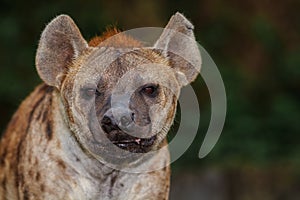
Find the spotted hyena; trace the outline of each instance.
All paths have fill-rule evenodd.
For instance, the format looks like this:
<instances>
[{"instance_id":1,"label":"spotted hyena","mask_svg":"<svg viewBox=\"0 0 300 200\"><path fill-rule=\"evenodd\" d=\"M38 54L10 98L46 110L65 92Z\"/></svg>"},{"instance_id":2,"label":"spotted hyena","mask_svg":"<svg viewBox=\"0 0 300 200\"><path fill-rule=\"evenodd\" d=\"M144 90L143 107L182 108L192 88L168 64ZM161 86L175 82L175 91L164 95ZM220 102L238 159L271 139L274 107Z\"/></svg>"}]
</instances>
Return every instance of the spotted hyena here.
<instances>
[{"instance_id":1,"label":"spotted hyena","mask_svg":"<svg viewBox=\"0 0 300 200\"><path fill-rule=\"evenodd\" d=\"M38 74L44 83L38 86L22 103L10 122L0 144L0 199L160 199L168 199L170 175L169 160L166 137L175 115L177 100L181 87L188 84L197 77L201 63L200 55L193 33L193 25L181 14L175 13L154 45L148 46L130 36L113 29L87 42L83 38L78 28L69 16L61 15L52 20L42 33L36 55L36 66Z\"/></svg>"}]
</instances>

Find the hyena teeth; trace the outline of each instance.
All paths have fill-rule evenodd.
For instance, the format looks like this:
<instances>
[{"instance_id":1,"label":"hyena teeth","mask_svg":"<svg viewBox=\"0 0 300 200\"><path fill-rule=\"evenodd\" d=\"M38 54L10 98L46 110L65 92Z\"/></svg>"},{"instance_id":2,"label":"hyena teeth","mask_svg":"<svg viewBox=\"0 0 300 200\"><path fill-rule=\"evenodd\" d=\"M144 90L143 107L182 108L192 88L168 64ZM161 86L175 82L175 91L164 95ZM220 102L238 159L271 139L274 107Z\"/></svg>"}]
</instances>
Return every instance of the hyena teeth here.
<instances>
[{"instance_id":1,"label":"hyena teeth","mask_svg":"<svg viewBox=\"0 0 300 200\"><path fill-rule=\"evenodd\" d=\"M138 144L140 144L141 139L139 138L134 140L136 141L135 142Z\"/></svg>"}]
</instances>

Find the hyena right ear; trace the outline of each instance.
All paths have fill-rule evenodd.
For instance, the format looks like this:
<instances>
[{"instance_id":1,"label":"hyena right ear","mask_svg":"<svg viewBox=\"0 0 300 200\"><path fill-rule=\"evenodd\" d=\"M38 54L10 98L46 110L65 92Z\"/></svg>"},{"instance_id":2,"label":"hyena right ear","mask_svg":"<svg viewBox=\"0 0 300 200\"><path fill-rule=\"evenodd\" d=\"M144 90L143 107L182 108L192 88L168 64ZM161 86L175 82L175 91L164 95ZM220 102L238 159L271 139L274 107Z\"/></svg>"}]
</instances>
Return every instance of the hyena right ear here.
<instances>
[{"instance_id":1,"label":"hyena right ear","mask_svg":"<svg viewBox=\"0 0 300 200\"><path fill-rule=\"evenodd\" d=\"M88 48L88 44L83 38L79 30L73 20L69 16L65 15L60 15L54 19L47 25L42 34L37 51L36 56L36 67L39 75L44 82L50 86L54 86L59 88L64 75L68 67L72 62L77 57L86 49Z\"/></svg>"},{"instance_id":2,"label":"hyena right ear","mask_svg":"<svg viewBox=\"0 0 300 200\"><path fill-rule=\"evenodd\" d=\"M182 14L178 13L172 16L164 30L159 38L155 43L154 48L158 49L163 52L163 55L167 57L169 61L171 66L174 70L179 83L181 86L185 86L194 80L198 75L200 71L202 61L200 53L193 31L194 27L190 21L185 18Z\"/></svg>"}]
</instances>

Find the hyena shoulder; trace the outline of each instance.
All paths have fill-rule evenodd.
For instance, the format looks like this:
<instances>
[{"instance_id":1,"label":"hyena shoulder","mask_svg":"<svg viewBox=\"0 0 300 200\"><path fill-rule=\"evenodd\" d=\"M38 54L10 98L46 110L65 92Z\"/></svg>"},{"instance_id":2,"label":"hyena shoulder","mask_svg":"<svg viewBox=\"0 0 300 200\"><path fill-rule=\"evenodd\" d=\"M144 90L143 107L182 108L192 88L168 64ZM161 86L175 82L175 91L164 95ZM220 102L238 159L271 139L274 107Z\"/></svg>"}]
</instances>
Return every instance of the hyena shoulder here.
<instances>
[{"instance_id":1,"label":"hyena shoulder","mask_svg":"<svg viewBox=\"0 0 300 200\"><path fill-rule=\"evenodd\" d=\"M31 129L36 125L41 131L37 133L50 140L53 134L51 129L53 125L51 120L52 98L53 87L41 84L22 102L17 111L16 111L7 127L0 144L0 199L3 197L14 199L17 193L16 189L21 187L22 182L24 182L24 178L21 173L24 163L22 157L24 158L25 154L25 149L27 141L26 138ZM33 157L28 157L26 164L31 165L33 169L35 164ZM39 121L39 123L35 122Z\"/></svg>"}]
</instances>

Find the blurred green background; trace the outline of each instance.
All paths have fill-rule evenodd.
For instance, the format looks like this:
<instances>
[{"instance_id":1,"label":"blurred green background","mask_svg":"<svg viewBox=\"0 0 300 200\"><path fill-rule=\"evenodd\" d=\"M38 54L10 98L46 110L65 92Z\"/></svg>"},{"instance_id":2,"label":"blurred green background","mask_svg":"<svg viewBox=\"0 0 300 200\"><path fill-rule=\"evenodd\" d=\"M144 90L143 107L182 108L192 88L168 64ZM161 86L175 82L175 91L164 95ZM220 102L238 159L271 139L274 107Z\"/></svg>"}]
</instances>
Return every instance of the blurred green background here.
<instances>
[{"instance_id":1,"label":"blurred green background","mask_svg":"<svg viewBox=\"0 0 300 200\"><path fill-rule=\"evenodd\" d=\"M258 1L218 0L205 1L189 0L146 0L106 1L76 0L34 1L0 0L0 131L3 132L10 118L20 103L41 81L36 73L34 63L35 53L41 31L52 18L62 13L69 14L76 22L87 40L100 33L109 25L115 25L123 30L148 26L163 27L171 15L178 11L183 13L195 24L195 34L198 41L210 54L218 66L223 78L227 92L228 110L225 126L220 139L211 153L203 159L199 159L197 155L209 123L210 111L210 101L205 83L200 77L192 86L198 91L201 113L201 120L199 132L193 144L183 156L172 165L173 170L171 192L171 199L195 199L246 200L250 199L265 200L300 199L300 82L300 1L296 0L275 1L265 0Z\"/></svg>"}]
</instances>

